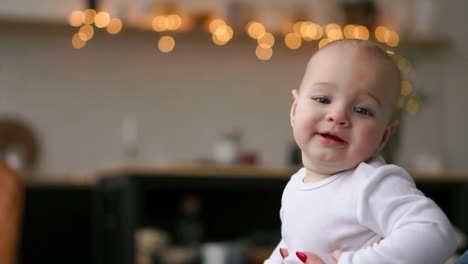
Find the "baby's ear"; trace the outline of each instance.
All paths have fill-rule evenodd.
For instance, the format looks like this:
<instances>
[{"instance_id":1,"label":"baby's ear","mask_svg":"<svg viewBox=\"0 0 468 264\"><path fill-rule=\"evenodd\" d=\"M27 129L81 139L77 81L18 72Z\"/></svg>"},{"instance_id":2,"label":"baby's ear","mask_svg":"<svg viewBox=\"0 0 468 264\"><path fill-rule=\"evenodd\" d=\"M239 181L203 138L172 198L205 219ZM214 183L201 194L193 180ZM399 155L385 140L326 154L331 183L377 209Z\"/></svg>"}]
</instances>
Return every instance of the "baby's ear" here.
<instances>
[{"instance_id":1,"label":"baby's ear","mask_svg":"<svg viewBox=\"0 0 468 264\"><path fill-rule=\"evenodd\" d=\"M380 148L378 149L382 149L390 137L395 131L399 124L399 120L392 120L387 127L385 131L381 141Z\"/></svg>"},{"instance_id":2,"label":"baby's ear","mask_svg":"<svg viewBox=\"0 0 468 264\"><path fill-rule=\"evenodd\" d=\"M296 101L297 101L298 97L299 97L299 93L297 89L293 89L291 92L293 97L293 100Z\"/></svg>"},{"instance_id":3,"label":"baby's ear","mask_svg":"<svg viewBox=\"0 0 468 264\"><path fill-rule=\"evenodd\" d=\"M298 92L295 88L293 91L292 89L293 102L290 113L290 118L291 126L293 126L293 123L296 110L297 101L299 94L298 96Z\"/></svg>"},{"instance_id":4,"label":"baby's ear","mask_svg":"<svg viewBox=\"0 0 468 264\"><path fill-rule=\"evenodd\" d=\"M399 120L392 120L388 126L387 128L390 134L389 136L394 133L400 122Z\"/></svg>"}]
</instances>

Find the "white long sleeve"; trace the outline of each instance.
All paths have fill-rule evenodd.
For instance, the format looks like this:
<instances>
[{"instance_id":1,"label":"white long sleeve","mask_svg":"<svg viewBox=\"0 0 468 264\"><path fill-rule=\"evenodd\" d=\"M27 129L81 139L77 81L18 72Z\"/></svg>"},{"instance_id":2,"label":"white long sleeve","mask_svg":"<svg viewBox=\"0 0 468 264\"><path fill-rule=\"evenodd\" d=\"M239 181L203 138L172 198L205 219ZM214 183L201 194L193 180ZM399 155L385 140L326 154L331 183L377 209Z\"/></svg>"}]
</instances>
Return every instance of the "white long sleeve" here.
<instances>
[{"instance_id":1,"label":"white long sleeve","mask_svg":"<svg viewBox=\"0 0 468 264\"><path fill-rule=\"evenodd\" d=\"M437 264L444 263L456 249L456 243L451 225L447 218L433 201L424 197L421 192L417 190L411 177L401 168L393 165L389 165L360 175L367 178L366 183L361 191L357 201L357 219L363 225L368 227L384 237L382 241L366 248L344 254L338 264L352 264L383 263L396 264L400 263L423 264Z\"/></svg>"},{"instance_id":2,"label":"white long sleeve","mask_svg":"<svg viewBox=\"0 0 468 264\"><path fill-rule=\"evenodd\" d=\"M380 157L368 163L361 163L356 169L339 173L319 182L306 184L303 180L306 172L302 169L292 176L283 193L281 210L282 230L281 247L287 248L289 252L309 251L318 255L326 264L335 264L330 255L337 248L345 251L338 264L384 264L388 263L395 264L401 263L410 264L441 264L455 251L454 233L448 219L436 204L420 192L407 172L398 166L387 165ZM303 264L294 254L290 254L282 263L278 248L264 264Z\"/></svg>"}]
</instances>

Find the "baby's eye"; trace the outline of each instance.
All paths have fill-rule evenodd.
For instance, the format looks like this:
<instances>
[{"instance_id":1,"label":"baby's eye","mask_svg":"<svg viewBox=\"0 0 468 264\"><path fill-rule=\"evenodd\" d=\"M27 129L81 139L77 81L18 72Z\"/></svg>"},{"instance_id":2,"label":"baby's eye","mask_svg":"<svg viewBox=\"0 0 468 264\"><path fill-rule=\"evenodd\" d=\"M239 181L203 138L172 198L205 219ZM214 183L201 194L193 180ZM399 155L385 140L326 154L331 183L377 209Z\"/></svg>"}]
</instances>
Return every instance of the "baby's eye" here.
<instances>
[{"instance_id":1,"label":"baby's eye","mask_svg":"<svg viewBox=\"0 0 468 264\"><path fill-rule=\"evenodd\" d=\"M356 107L355 106L354 111L357 113L364 116L372 116L372 114L368 109L361 107Z\"/></svg>"},{"instance_id":2,"label":"baby's eye","mask_svg":"<svg viewBox=\"0 0 468 264\"><path fill-rule=\"evenodd\" d=\"M329 104L330 102L330 100L324 97L313 97L312 99L319 103L324 104Z\"/></svg>"}]
</instances>

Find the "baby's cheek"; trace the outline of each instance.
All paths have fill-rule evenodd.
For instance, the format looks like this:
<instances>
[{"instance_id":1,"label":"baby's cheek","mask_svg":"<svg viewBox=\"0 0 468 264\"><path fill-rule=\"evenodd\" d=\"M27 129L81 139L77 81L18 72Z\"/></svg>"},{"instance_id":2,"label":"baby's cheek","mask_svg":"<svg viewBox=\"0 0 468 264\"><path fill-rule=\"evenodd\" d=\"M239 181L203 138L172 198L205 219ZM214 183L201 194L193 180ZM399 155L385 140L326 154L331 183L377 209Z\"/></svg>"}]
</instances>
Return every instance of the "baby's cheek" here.
<instances>
[{"instance_id":1,"label":"baby's cheek","mask_svg":"<svg viewBox=\"0 0 468 264\"><path fill-rule=\"evenodd\" d=\"M361 138L359 141L360 151L359 151L361 155L366 156L370 156L374 154L378 149L381 141L381 139L378 135L378 131L364 131L362 132L361 133Z\"/></svg>"}]
</instances>

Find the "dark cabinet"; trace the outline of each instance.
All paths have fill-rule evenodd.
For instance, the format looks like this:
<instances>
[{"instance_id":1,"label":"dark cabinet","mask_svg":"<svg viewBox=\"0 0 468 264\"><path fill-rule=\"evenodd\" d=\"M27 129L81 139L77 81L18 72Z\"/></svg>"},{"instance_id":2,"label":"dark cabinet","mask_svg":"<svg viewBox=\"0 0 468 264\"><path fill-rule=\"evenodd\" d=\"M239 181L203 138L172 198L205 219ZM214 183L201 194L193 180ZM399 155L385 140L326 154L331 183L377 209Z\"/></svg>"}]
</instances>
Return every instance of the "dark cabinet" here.
<instances>
[{"instance_id":1,"label":"dark cabinet","mask_svg":"<svg viewBox=\"0 0 468 264\"><path fill-rule=\"evenodd\" d=\"M180 200L187 195L194 195L202 201L201 216L204 241L217 241L247 238L255 242L255 246L273 247L279 238L280 226L279 215L280 201L283 189L294 169L267 170L256 168L247 169L231 168L217 168L211 169L196 168L192 169L175 169L171 170L149 169L126 169L104 172L95 187L93 200L94 206L93 220L94 248L94 264L130 264L135 262L135 231L141 227L154 226L168 231L173 234L177 231L177 221L179 216ZM461 178L445 180L416 177L417 186L444 210L454 224L468 234L468 180Z\"/></svg>"}]
</instances>

